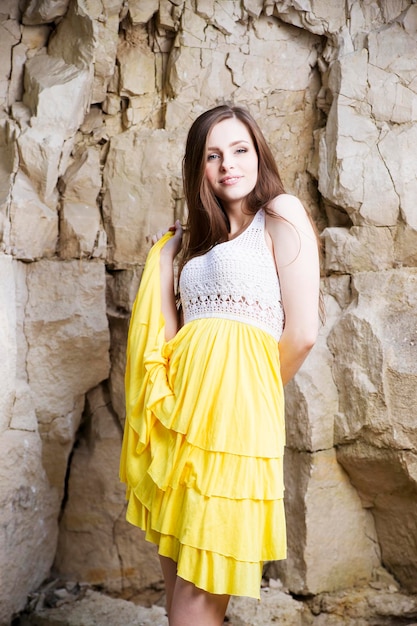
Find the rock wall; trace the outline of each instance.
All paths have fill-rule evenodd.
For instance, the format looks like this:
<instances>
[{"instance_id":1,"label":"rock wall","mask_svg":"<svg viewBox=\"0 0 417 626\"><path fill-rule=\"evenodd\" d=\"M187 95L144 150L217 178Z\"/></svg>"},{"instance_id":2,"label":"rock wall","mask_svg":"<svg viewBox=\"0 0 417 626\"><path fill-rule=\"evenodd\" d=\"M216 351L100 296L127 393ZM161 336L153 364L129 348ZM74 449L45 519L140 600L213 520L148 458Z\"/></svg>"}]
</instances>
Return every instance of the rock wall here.
<instances>
[{"instance_id":1,"label":"rock wall","mask_svg":"<svg viewBox=\"0 0 417 626\"><path fill-rule=\"evenodd\" d=\"M192 120L205 109L225 100L247 105L259 121L273 148L287 189L302 199L321 230L324 250L323 284L328 316L315 349L287 391L286 496L290 551L287 562L267 566L295 594L316 594L345 588L371 580L380 563L408 590L417 593L417 268L417 124L417 6L412 0L195 0L3 0L0 9L0 478L0 623L7 625L31 592L51 573L86 581L118 593L152 584L160 578L155 552L124 519L124 491L118 480L118 463L124 413L123 392L124 349L130 312L149 245L145 236L185 214L180 167L186 132Z\"/></svg>"}]
</instances>

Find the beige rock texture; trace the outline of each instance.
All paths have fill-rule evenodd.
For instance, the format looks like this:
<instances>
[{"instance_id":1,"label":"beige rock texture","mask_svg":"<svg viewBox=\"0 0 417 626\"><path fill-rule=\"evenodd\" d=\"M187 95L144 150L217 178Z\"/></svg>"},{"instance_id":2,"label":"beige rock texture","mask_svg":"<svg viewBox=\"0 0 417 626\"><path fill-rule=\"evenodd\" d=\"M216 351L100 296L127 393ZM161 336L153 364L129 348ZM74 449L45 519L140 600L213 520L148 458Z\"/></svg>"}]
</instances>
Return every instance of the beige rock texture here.
<instances>
[{"instance_id":1,"label":"beige rock texture","mask_svg":"<svg viewBox=\"0 0 417 626\"><path fill-rule=\"evenodd\" d=\"M286 498L289 550L286 562L266 564L266 578L279 579L284 587L263 593L263 606L234 599L230 611L232 624L339 624L345 606L351 625L417 619L414 602L417 591L417 325L417 4L411 0L302 0L39 0L2 0L0 12L0 625L9 625L43 581L52 576L102 587L104 591L119 596L161 584L156 550L124 520L124 492L117 476L123 423L125 347L130 314L149 246L148 235L186 215L180 171L186 133L192 120L205 109L225 101L248 106L269 139L287 190L299 196L317 225L323 246L323 294L328 315L313 351L287 390ZM289 594L306 598L301 606ZM369 589L359 598L353 588ZM390 582L378 589L381 576Z\"/></svg>"},{"instance_id":2,"label":"beige rock texture","mask_svg":"<svg viewBox=\"0 0 417 626\"><path fill-rule=\"evenodd\" d=\"M1 254L2 381L2 414L0 440L2 461L0 473L1 527L0 543L3 562L2 581L1 623L7 624L14 607L24 604L28 590L40 584L51 567L55 556L58 534L58 525L68 463L83 410L85 392L107 377L109 366L109 336L105 308L104 264L96 261L89 267L80 267L78 261L63 262L46 258L33 263L24 263L9 255Z\"/></svg>"},{"instance_id":3,"label":"beige rock texture","mask_svg":"<svg viewBox=\"0 0 417 626\"><path fill-rule=\"evenodd\" d=\"M144 542L142 558L147 560L149 566L145 569L138 560L135 545L139 539L143 542L143 538L135 527L124 525L125 505L124 488L118 479L118 457L113 450L120 448L122 435L121 423L112 409L108 392L102 385L89 392L86 397L85 420L81 425L78 443L74 453L68 487L68 504L62 516L55 567L60 571L71 571L76 580L88 580L92 583L102 583L105 579L107 590L121 593L125 587L140 589L145 587L149 579L159 580L160 574L155 557L155 547ZM113 543L109 545L109 537L113 537Z\"/></svg>"},{"instance_id":4,"label":"beige rock texture","mask_svg":"<svg viewBox=\"0 0 417 626\"><path fill-rule=\"evenodd\" d=\"M31 617L29 623L35 626L47 626L53 624L57 626L114 626L121 623L125 626L168 626L164 608L155 606L148 608L138 606L131 602L106 596L88 589L84 596L76 601L62 604L56 608L36 611Z\"/></svg>"},{"instance_id":5,"label":"beige rock texture","mask_svg":"<svg viewBox=\"0 0 417 626\"><path fill-rule=\"evenodd\" d=\"M227 611L225 623L234 626L270 626L277 624L284 626L366 626L370 624L393 624L405 623L415 626L417 615L417 597L400 592L395 583L385 571L377 572L374 580L365 587L359 587L346 591L319 594L308 599L293 598L279 580L271 579L261 590L261 600L246 598L231 598ZM53 580L40 588L31 598L32 610L28 610L22 618L22 626L113 626L118 623L127 626L167 626L168 622L161 604L164 599L156 588L141 598L125 600L96 592L87 585Z\"/></svg>"}]
</instances>

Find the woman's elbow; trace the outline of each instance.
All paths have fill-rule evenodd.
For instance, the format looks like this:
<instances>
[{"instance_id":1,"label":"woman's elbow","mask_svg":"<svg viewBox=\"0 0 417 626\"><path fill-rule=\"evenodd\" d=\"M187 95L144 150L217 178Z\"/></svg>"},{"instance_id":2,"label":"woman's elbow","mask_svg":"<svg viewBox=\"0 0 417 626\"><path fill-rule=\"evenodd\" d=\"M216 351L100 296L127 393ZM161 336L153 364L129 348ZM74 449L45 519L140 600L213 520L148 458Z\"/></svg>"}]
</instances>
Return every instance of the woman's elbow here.
<instances>
[{"instance_id":1,"label":"woman's elbow","mask_svg":"<svg viewBox=\"0 0 417 626\"><path fill-rule=\"evenodd\" d=\"M311 351L311 350L314 346L317 340L318 334L318 330L314 329L313 329L309 332L307 332L303 335L302 340L303 347L304 349L307 353Z\"/></svg>"},{"instance_id":2,"label":"woman's elbow","mask_svg":"<svg viewBox=\"0 0 417 626\"><path fill-rule=\"evenodd\" d=\"M285 329L282 337L287 345L291 347L291 350L295 352L301 356L306 355L311 351L316 342L318 334L318 329L312 328L308 328L304 329L299 329L295 332L289 333L285 333Z\"/></svg>"},{"instance_id":3,"label":"woman's elbow","mask_svg":"<svg viewBox=\"0 0 417 626\"><path fill-rule=\"evenodd\" d=\"M304 360L308 355L312 349L315 343L315 339L312 337L304 337L302 340L298 341L296 345L294 345L293 349L296 354L297 352L298 358Z\"/></svg>"}]
</instances>

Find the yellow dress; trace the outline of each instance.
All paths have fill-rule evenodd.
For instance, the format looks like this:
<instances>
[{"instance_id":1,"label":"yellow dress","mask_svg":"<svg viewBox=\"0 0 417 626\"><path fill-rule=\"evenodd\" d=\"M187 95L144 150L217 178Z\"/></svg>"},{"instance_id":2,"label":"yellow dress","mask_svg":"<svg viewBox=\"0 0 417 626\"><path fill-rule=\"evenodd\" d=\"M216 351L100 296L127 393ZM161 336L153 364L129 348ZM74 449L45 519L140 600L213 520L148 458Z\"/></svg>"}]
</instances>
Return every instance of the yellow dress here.
<instances>
[{"instance_id":1,"label":"yellow dress","mask_svg":"<svg viewBox=\"0 0 417 626\"><path fill-rule=\"evenodd\" d=\"M266 303L253 298L253 277L256 273L264 298L280 311L279 286L272 258L263 238L264 216L260 210L245 233L235 239L216 246L206 255L191 260L184 268L185 323L173 339L166 343L161 308L159 261L161 249L171 234L166 235L150 250L132 313L128 337L126 379L126 419L120 467L121 480L127 484L127 520L145 530L147 539L159 546L159 553L177 562L179 576L212 593L259 597L263 561L286 558L286 537L283 495L284 405L277 340L282 329L283 318L274 319L270 330L271 311ZM228 287L228 276L222 274L217 256L228 257L223 265L238 273L244 295L239 299ZM211 282L211 295L204 295L213 273L217 276Z\"/></svg>"}]
</instances>

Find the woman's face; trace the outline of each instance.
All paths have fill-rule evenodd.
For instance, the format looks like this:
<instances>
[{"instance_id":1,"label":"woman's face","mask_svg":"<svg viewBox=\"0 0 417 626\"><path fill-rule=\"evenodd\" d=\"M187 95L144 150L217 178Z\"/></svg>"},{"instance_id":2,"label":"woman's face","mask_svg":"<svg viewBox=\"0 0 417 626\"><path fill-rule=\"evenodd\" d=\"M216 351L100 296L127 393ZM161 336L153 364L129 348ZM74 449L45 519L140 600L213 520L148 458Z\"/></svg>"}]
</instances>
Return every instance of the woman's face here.
<instances>
[{"instance_id":1,"label":"woman's face","mask_svg":"<svg viewBox=\"0 0 417 626\"><path fill-rule=\"evenodd\" d=\"M214 193L221 201L225 209L243 208L248 195L255 187L258 175L258 158L252 138L245 124L236 118L231 118L222 121L215 125L209 134L207 140L205 175L208 182Z\"/></svg>"}]
</instances>

